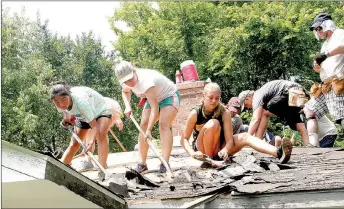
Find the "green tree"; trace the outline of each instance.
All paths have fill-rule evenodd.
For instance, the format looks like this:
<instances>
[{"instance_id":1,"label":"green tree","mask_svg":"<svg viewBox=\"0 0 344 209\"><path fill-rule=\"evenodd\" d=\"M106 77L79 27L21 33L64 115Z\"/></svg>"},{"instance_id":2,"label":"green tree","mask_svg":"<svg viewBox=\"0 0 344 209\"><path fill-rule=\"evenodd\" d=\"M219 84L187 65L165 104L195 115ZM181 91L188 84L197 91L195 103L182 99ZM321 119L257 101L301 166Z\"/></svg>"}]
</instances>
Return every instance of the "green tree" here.
<instances>
[{"instance_id":1,"label":"green tree","mask_svg":"<svg viewBox=\"0 0 344 209\"><path fill-rule=\"evenodd\" d=\"M289 80L293 77L301 84L309 89L313 81L319 81L319 75L312 70L312 58L320 48L321 44L308 29L317 13L326 11L331 14L339 27L343 27L343 2L331 2L202 2L158 2L159 10L153 9L149 3L121 3L121 9L115 11L113 16L109 20L110 25L120 39L113 45L119 50L121 56L139 66L157 69L173 80L175 71L183 60L191 59L195 61L200 76L203 80L209 77L221 86L223 93L223 103L233 96L237 96L240 91L248 89L257 89L270 80L283 79ZM115 27L115 21L125 21L131 29L126 32L122 31ZM272 126L275 124L284 124L277 119L271 125L276 131L281 132L281 125Z\"/></svg>"},{"instance_id":2,"label":"green tree","mask_svg":"<svg viewBox=\"0 0 344 209\"><path fill-rule=\"evenodd\" d=\"M37 21L32 21L25 17L25 10L19 14L10 15L6 9L3 13L2 36L2 93L2 129L1 133L2 139L31 149L42 150L46 144L50 144L54 139L59 147L66 148L70 140L70 134L59 127L59 123L62 118L49 98L49 90L51 82L61 80L67 81L71 86L80 85L89 86L105 96L117 99L121 104L121 89L113 74L113 63L119 60L115 52L106 53L100 40L95 39L93 33L83 33L74 40L69 37L65 37L53 34L48 29L48 21L41 22L38 14ZM127 149L132 149L136 143L137 133L130 121L124 118L125 128L121 133L115 132ZM110 151L120 151L119 147L110 136Z\"/></svg>"}]
</instances>

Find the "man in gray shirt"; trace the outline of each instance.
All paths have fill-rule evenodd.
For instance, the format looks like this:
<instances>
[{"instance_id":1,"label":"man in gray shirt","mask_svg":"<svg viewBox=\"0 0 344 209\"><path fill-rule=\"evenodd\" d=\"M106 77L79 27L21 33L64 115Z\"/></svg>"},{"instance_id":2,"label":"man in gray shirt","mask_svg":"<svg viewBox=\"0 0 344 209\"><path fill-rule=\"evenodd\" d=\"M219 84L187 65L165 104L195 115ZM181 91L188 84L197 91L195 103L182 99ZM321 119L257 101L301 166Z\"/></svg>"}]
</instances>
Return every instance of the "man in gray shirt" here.
<instances>
[{"instance_id":1,"label":"man in gray shirt","mask_svg":"<svg viewBox=\"0 0 344 209\"><path fill-rule=\"evenodd\" d=\"M290 128L299 132L303 139L304 144L307 145L309 143L307 130L300 116L300 112L303 107L294 106L290 106L289 101L289 90L294 87L303 88L298 84L294 82L283 80L274 80L276 81L271 81L265 84L259 89L257 91L249 90L244 91L239 94L239 97L241 105L241 111L245 108L253 108L253 115L249 127L248 133L255 136L259 138L263 138L265 132L268 125L269 117L273 116L277 116L286 121ZM304 89L302 93L305 93Z\"/></svg>"}]
</instances>

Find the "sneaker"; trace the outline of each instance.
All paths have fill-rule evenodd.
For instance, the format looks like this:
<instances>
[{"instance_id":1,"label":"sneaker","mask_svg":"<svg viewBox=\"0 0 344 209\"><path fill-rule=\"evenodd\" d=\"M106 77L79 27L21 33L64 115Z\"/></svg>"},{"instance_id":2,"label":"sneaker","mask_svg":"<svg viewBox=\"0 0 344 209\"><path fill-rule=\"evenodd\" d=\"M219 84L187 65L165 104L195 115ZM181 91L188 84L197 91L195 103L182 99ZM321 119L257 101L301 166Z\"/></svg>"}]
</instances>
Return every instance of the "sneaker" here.
<instances>
[{"instance_id":1,"label":"sneaker","mask_svg":"<svg viewBox=\"0 0 344 209\"><path fill-rule=\"evenodd\" d=\"M159 173L166 173L167 171L166 167L161 163L159 169ZM170 167L169 163L167 163L169 167Z\"/></svg>"},{"instance_id":2,"label":"sneaker","mask_svg":"<svg viewBox=\"0 0 344 209\"><path fill-rule=\"evenodd\" d=\"M139 173L141 173L148 170L148 168L146 164L142 163L138 163L135 170Z\"/></svg>"},{"instance_id":3,"label":"sneaker","mask_svg":"<svg viewBox=\"0 0 344 209\"><path fill-rule=\"evenodd\" d=\"M85 160L81 160L83 161L80 161L80 169L79 171L81 172L91 170L94 168L94 165L91 163Z\"/></svg>"},{"instance_id":4,"label":"sneaker","mask_svg":"<svg viewBox=\"0 0 344 209\"><path fill-rule=\"evenodd\" d=\"M309 143L310 144L308 144L304 147L309 148L320 148L317 146L315 146Z\"/></svg>"},{"instance_id":5,"label":"sneaker","mask_svg":"<svg viewBox=\"0 0 344 209\"><path fill-rule=\"evenodd\" d=\"M280 161L281 164L288 162L290 158L292 150L292 146L293 147L291 142L289 138L284 137L283 139L282 137L282 142L280 147L278 148L277 152L277 156Z\"/></svg>"}]
</instances>

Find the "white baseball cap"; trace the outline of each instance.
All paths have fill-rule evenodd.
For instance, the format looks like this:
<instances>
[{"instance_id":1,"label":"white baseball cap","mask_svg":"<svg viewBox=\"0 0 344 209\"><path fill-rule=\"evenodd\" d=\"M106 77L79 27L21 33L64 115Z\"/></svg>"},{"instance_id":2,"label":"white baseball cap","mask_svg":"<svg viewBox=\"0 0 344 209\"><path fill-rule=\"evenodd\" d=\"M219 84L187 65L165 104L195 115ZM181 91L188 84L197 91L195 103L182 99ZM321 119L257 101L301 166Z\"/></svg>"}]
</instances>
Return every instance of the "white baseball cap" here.
<instances>
[{"instance_id":1,"label":"white baseball cap","mask_svg":"<svg viewBox=\"0 0 344 209\"><path fill-rule=\"evenodd\" d=\"M116 66L115 70L115 74L119 81L121 85L125 82L133 78L135 69L130 63L131 62L123 61Z\"/></svg>"}]
</instances>

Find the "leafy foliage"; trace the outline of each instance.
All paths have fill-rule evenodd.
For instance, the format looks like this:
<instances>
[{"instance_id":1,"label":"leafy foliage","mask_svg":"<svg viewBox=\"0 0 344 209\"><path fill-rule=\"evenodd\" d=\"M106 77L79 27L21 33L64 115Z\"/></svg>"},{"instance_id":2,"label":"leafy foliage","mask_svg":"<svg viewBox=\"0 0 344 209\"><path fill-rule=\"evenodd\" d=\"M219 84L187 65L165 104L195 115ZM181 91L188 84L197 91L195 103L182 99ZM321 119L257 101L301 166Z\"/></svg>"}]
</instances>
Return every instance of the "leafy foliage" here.
<instances>
[{"instance_id":1,"label":"leafy foliage","mask_svg":"<svg viewBox=\"0 0 344 209\"><path fill-rule=\"evenodd\" d=\"M266 82L275 79L289 79L293 76L309 90L312 81L318 81L320 76L311 69L312 58L320 48L321 43L316 40L308 28L316 14L322 11L329 12L339 27L344 28L344 19L343 2L331 2L158 2L159 9L154 9L150 2L123 2L120 9L115 11L112 17L108 19L109 24L118 37L118 41L114 42L115 51L107 53L99 40L95 38L92 32L82 33L74 40L67 36L61 36L48 30L48 21L42 22L38 13L36 22L25 17L25 9L19 14L9 15L8 9L2 9L2 68L1 85L2 89L1 112L1 139L32 149L40 149L54 139L60 147L67 148L71 136L59 127L61 117L49 99L49 86L52 81L65 80L72 86L79 85L89 86L105 96L117 99L123 107L121 89L112 72L113 65L123 58L138 66L159 70L172 80L181 62L191 59L195 61L200 78L204 80L208 77L219 84L223 91L223 103L244 89L256 89ZM136 143L138 132L130 120L124 119L125 130L119 133L115 128L116 134L127 149L131 151ZM283 123L276 118L271 121L269 128L281 136ZM130 27L130 31L122 31L114 25L115 21L124 21ZM132 104L136 119L140 118L141 110L136 108L137 99L134 95ZM110 147L112 152L121 150L110 135ZM337 146L343 146L344 133L341 128ZM242 115L245 120L250 120L251 114L245 111ZM158 136L156 126L152 135Z\"/></svg>"},{"instance_id":2,"label":"leafy foliage","mask_svg":"<svg viewBox=\"0 0 344 209\"><path fill-rule=\"evenodd\" d=\"M314 37L313 33L309 31L309 27L317 13L325 11L330 13L339 27L344 27L343 14L343 2L207 2L158 2L159 9L155 10L147 3L122 3L122 8L114 13L109 22L115 33L119 36L119 40L113 45L120 51L123 58L131 61L140 66L154 68L162 72L173 80L175 71L184 60L190 59L195 61L201 79L210 78L221 86L223 94L223 102L228 101L230 97L238 95L242 90L251 89L257 89L270 80L283 79L289 80L293 78L308 89L314 81L319 81L319 75L312 70L312 57L320 50L321 44ZM269 124L271 129L282 135L283 124L277 117ZM131 29L127 32L123 32L114 25L116 21L126 21ZM143 14L141 22L138 19L138 14Z\"/></svg>"},{"instance_id":3,"label":"leafy foliage","mask_svg":"<svg viewBox=\"0 0 344 209\"><path fill-rule=\"evenodd\" d=\"M62 117L56 110L49 97L49 89L51 81L66 80L71 86L80 85L89 86L105 96L117 99L121 104L121 89L113 74L113 65L119 58L113 53L106 53L100 41L95 39L92 33L84 33L77 37L74 42L70 37L62 37L47 30L48 21L42 24L38 16L37 21L31 21L25 17L25 10L20 14L9 15L7 10L3 12L2 57L2 124L1 139L32 149L43 149L45 144L50 144L54 138L59 147L66 148L70 140L70 135L59 127L59 123ZM115 133L127 149L132 149L136 143L137 134L130 120L124 119L125 128L123 132L118 132L115 127ZM110 147L112 152L122 150L110 135Z\"/></svg>"}]
</instances>

